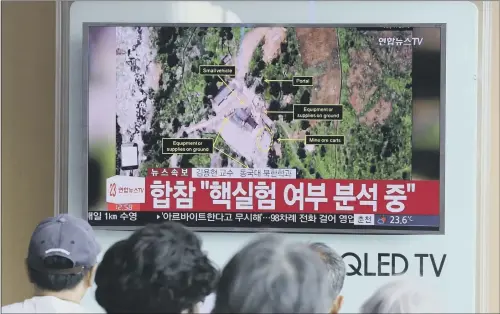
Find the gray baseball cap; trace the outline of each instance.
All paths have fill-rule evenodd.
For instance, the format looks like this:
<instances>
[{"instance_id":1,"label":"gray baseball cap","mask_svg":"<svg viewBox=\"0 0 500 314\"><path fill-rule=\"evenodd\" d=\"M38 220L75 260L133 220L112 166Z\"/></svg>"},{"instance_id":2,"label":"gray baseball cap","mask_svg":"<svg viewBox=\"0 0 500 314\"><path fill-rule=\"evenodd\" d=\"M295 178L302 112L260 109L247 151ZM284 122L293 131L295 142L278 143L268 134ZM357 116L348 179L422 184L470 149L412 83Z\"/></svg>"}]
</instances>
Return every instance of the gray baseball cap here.
<instances>
[{"instance_id":1,"label":"gray baseball cap","mask_svg":"<svg viewBox=\"0 0 500 314\"><path fill-rule=\"evenodd\" d=\"M30 268L40 271L62 274L73 274L80 273L86 268L90 268L97 263L97 257L100 252L100 248L92 228L85 220L65 214L61 214L44 220L38 225L32 235L28 251L27 263ZM73 263L73 267L68 269L49 269L44 266L44 262L45 258L50 256L59 256L67 258Z\"/></svg>"}]
</instances>

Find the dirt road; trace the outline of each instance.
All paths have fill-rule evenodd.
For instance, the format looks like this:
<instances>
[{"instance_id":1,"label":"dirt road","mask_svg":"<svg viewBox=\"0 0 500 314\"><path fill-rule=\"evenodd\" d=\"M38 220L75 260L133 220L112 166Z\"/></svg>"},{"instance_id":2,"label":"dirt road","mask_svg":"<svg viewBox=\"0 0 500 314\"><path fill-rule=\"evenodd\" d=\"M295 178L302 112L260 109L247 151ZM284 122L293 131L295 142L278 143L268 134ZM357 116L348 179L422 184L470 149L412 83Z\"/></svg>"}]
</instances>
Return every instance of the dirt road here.
<instances>
[{"instance_id":1,"label":"dirt road","mask_svg":"<svg viewBox=\"0 0 500 314\"><path fill-rule=\"evenodd\" d=\"M244 80L245 75L249 70L249 65L254 52L261 41L265 40L263 47L263 59L266 63L272 61L279 52L281 42L286 38L286 29L282 27L260 27L251 30L244 35L238 54L236 63L237 67L236 72L236 79Z\"/></svg>"},{"instance_id":2,"label":"dirt road","mask_svg":"<svg viewBox=\"0 0 500 314\"><path fill-rule=\"evenodd\" d=\"M286 38L286 29L282 27L273 27L268 30L265 35L263 49L263 62L270 63L274 59L280 54L280 50L281 44Z\"/></svg>"},{"instance_id":3,"label":"dirt road","mask_svg":"<svg viewBox=\"0 0 500 314\"><path fill-rule=\"evenodd\" d=\"M337 32L335 28L297 28L296 32L304 65L309 68L316 68L322 73L313 79L315 87L312 92L312 96L311 103L316 104L339 104L340 100L341 84L341 71Z\"/></svg>"},{"instance_id":4,"label":"dirt road","mask_svg":"<svg viewBox=\"0 0 500 314\"><path fill-rule=\"evenodd\" d=\"M248 73L250 61L252 57L255 50L264 37L266 33L271 29L267 27L262 27L253 29L245 34L242 40L239 52L238 53L236 65L237 65L236 71L236 75L235 79L243 81L246 73Z\"/></svg>"}]
</instances>

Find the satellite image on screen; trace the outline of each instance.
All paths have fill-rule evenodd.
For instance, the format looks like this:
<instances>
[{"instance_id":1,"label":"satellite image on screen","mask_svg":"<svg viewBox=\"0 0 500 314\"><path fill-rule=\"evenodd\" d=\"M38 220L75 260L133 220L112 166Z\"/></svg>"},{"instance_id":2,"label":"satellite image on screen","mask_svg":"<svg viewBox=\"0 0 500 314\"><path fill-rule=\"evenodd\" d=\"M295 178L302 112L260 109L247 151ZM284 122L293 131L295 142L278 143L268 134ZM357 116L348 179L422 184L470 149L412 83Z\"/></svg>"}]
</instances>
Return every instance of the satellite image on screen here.
<instances>
[{"instance_id":1,"label":"satellite image on screen","mask_svg":"<svg viewBox=\"0 0 500 314\"><path fill-rule=\"evenodd\" d=\"M117 118L117 147L138 143L139 164L132 175L144 176L148 168L176 167L185 168L277 168L296 169L296 178L379 179L411 179L412 150L412 43L402 43L407 38L412 39L412 30L394 30L343 28L243 27L122 27L117 29L117 67L124 67L117 70ZM139 100L135 107L120 99L130 96L130 89L124 86L139 86L134 97ZM117 156L117 174L129 174L130 168L122 169L119 149ZM381 45L380 39L399 38L401 43ZM129 34L136 34L137 44L129 44Z\"/></svg>"},{"instance_id":2,"label":"satellite image on screen","mask_svg":"<svg viewBox=\"0 0 500 314\"><path fill-rule=\"evenodd\" d=\"M137 226L160 221L176 221L206 231L254 231L269 228L294 232L349 232L360 229L381 232L441 232L444 182L440 180L444 159L443 133L439 131L444 117L443 89L445 85L442 25L366 25L359 27L352 25L272 25L120 24L96 25L89 23L84 26L84 82L88 87L83 95L88 122L88 198L88 220L95 226Z\"/></svg>"}]
</instances>

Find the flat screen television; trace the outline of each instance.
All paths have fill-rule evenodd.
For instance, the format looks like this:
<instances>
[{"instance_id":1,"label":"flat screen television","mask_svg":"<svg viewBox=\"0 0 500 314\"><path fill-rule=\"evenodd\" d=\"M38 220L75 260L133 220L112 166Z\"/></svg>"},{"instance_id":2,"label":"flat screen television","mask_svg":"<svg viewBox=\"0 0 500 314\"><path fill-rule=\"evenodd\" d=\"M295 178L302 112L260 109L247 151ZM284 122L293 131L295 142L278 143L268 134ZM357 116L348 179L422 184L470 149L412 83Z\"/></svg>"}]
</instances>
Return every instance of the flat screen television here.
<instances>
[{"instance_id":1,"label":"flat screen television","mask_svg":"<svg viewBox=\"0 0 500 314\"><path fill-rule=\"evenodd\" d=\"M201 231L267 231L317 233L403 234L444 233L444 57L445 25L300 25L84 24L84 56L86 124L88 139L88 221L92 226L114 229L128 229L159 221L177 221Z\"/></svg>"}]
</instances>

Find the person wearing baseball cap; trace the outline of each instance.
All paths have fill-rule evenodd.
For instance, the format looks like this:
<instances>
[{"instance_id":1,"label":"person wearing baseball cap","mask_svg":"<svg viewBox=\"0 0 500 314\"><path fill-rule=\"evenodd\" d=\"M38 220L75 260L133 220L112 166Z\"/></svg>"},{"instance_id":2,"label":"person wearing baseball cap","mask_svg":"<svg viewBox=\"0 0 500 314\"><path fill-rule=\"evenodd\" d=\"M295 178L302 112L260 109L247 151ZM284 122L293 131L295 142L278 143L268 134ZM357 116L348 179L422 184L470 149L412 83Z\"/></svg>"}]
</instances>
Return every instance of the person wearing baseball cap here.
<instances>
[{"instance_id":1,"label":"person wearing baseball cap","mask_svg":"<svg viewBox=\"0 0 500 314\"><path fill-rule=\"evenodd\" d=\"M65 214L61 214L44 220L37 226L31 237L26 262L28 276L35 289L35 296L22 302L11 304L1 308L1 313L87 313L80 303L87 290L92 284L98 256L100 249L91 226L85 220Z\"/></svg>"}]
</instances>

